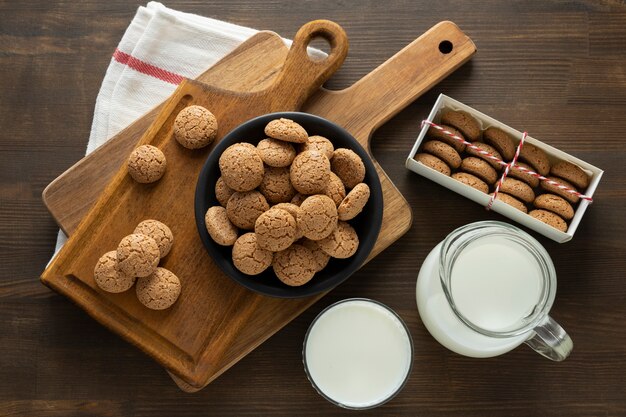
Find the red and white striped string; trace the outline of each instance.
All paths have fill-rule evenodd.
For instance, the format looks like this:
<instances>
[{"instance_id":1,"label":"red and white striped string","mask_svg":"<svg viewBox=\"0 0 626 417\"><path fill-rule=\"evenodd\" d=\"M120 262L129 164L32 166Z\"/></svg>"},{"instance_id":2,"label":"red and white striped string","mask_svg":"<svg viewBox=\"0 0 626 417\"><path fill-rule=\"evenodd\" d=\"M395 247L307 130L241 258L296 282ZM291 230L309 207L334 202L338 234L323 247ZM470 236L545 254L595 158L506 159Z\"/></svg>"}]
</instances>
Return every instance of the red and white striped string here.
<instances>
[{"instance_id":1,"label":"red and white striped string","mask_svg":"<svg viewBox=\"0 0 626 417\"><path fill-rule=\"evenodd\" d=\"M495 200L504 180L509 173L511 168L515 169L535 177L568 193L575 195L580 198L593 203L592 197L583 194L572 188L566 186L559 182L550 179L522 166L517 165L516 163L528 133L524 132L515 153L513 160L509 164L490 153L467 141L463 138L437 124L427 120L423 120L421 124L422 128L426 125L438 130L455 140L464 144L478 153L495 162L505 167L503 174L497 184L493 194L486 208L489 210Z\"/></svg>"}]
</instances>

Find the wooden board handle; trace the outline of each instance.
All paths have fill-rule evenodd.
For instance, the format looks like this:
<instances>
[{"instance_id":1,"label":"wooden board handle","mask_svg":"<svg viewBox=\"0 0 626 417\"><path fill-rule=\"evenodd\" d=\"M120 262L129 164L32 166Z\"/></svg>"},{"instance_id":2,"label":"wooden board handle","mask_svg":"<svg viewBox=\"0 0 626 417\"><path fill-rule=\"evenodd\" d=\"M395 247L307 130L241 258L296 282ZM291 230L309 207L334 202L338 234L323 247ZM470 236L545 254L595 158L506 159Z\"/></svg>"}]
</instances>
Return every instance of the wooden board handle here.
<instances>
[{"instance_id":1,"label":"wooden board handle","mask_svg":"<svg viewBox=\"0 0 626 417\"><path fill-rule=\"evenodd\" d=\"M303 25L295 36L284 65L275 84L271 87L273 96L281 99L275 101L277 107L272 111L279 111L288 108L299 108L309 96L321 86L343 63L348 53L348 39L344 30L337 24L328 20L316 20ZM327 57L320 59L315 59L309 56L307 49L310 42L316 38L324 38L330 45L330 51ZM291 102L286 103L285 97L291 97Z\"/></svg>"},{"instance_id":2,"label":"wooden board handle","mask_svg":"<svg viewBox=\"0 0 626 417\"><path fill-rule=\"evenodd\" d=\"M305 105L303 111L308 111L308 103L315 103L316 108L331 106L341 108L340 116L334 121L341 124L351 132L372 132L389 119L468 60L477 51L473 41L452 22L444 21L436 25L367 75L351 86L341 91L334 91L323 90L315 94ZM366 147L369 137L356 137ZM328 118L335 119L330 113Z\"/></svg>"}]
</instances>

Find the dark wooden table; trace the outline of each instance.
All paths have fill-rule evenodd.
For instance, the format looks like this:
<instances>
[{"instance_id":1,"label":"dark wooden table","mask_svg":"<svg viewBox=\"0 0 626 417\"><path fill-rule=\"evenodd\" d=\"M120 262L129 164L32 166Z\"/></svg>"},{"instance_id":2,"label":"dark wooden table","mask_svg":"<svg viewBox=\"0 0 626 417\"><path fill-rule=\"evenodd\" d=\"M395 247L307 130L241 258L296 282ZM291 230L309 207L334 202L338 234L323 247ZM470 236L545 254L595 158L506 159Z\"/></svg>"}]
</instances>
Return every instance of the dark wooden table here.
<instances>
[{"instance_id":1,"label":"dark wooden table","mask_svg":"<svg viewBox=\"0 0 626 417\"><path fill-rule=\"evenodd\" d=\"M475 58L380 129L374 137L374 154L413 207L414 227L397 243L198 394L184 394L157 364L88 317L83 311L42 285L38 279L53 251L57 228L40 200L44 186L84 155L96 95L113 51L136 10L136 3L121 1L55 2L33 0L21 2L0 1L0 320L0 416L110 416L281 415L352 414L324 402L309 385L301 365L301 345L306 328L321 309L339 299L357 296L374 298L394 308L408 322L415 344L415 361L409 383L397 398L368 415L563 416L626 415L626 137L626 6L623 2L485 1L472 5L463 1L269 1L239 0L171 2L168 6L292 36L301 24L317 18L330 18L344 26L351 40L350 55L328 86L334 88L347 87L441 19L453 20L474 39L479 51ZM553 316L567 329L576 345L572 354L564 363L552 363L523 346L502 357L480 360L463 357L446 350L430 336L419 319L413 294L418 270L429 250L454 228L470 222L501 217L405 169L403 163L419 131L419 123L441 91L605 170L605 175L573 241L560 245L535 234L552 255L560 278Z\"/></svg>"}]
</instances>

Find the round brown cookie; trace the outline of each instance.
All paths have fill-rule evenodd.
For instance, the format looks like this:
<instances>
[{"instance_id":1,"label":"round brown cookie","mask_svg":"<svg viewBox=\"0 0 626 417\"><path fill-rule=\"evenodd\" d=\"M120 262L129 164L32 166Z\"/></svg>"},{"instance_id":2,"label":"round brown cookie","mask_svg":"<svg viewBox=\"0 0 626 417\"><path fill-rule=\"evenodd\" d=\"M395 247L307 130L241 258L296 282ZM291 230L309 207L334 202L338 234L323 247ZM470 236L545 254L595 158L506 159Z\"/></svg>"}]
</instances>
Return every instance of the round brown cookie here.
<instances>
[{"instance_id":1,"label":"round brown cookie","mask_svg":"<svg viewBox=\"0 0 626 417\"><path fill-rule=\"evenodd\" d=\"M308 135L305 129L300 125L292 120L284 118L281 118L270 121L266 126L264 130L265 134L272 138L295 143L304 143L307 141Z\"/></svg>"},{"instance_id":2,"label":"round brown cookie","mask_svg":"<svg viewBox=\"0 0 626 417\"><path fill-rule=\"evenodd\" d=\"M533 171L535 170L529 165L525 163L521 162L517 162L509 171L508 176L516 178L521 180L525 182L529 185L534 188L539 185L539 179L536 177L525 172L515 168L516 166L520 166Z\"/></svg>"},{"instance_id":3,"label":"round brown cookie","mask_svg":"<svg viewBox=\"0 0 626 417\"><path fill-rule=\"evenodd\" d=\"M215 187L215 192L216 198L222 207L226 207L228 201L232 195L235 191L227 186L226 183L220 175L217 181Z\"/></svg>"},{"instance_id":4,"label":"round brown cookie","mask_svg":"<svg viewBox=\"0 0 626 417\"><path fill-rule=\"evenodd\" d=\"M479 140L481 133L479 122L466 112L462 111L448 111L441 115L441 124L452 126L461 132L465 138L466 138L471 142Z\"/></svg>"},{"instance_id":5,"label":"round brown cookie","mask_svg":"<svg viewBox=\"0 0 626 417\"><path fill-rule=\"evenodd\" d=\"M311 196L304 200L300 207L301 210L297 219L298 226L304 236L312 240L319 240L328 236L336 227L338 219L337 208L333 200L329 196L319 194Z\"/></svg>"},{"instance_id":6,"label":"round brown cookie","mask_svg":"<svg viewBox=\"0 0 626 417\"><path fill-rule=\"evenodd\" d=\"M320 152L326 155L329 160L333 157L334 147L331 141L324 137L319 135L309 136L306 142L302 146L302 151L312 150Z\"/></svg>"},{"instance_id":7,"label":"round brown cookie","mask_svg":"<svg viewBox=\"0 0 626 417\"><path fill-rule=\"evenodd\" d=\"M323 270L327 265L331 257L323 251L322 251L317 242L305 238L299 243L302 245L312 251L314 257L315 265L316 272Z\"/></svg>"},{"instance_id":8,"label":"round brown cookie","mask_svg":"<svg viewBox=\"0 0 626 417\"><path fill-rule=\"evenodd\" d=\"M298 215L302 212L299 206L295 204L291 203L280 203L273 206L272 208L275 208L285 210L293 216L296 221L296 234L295 241L303 237L302 231L301 230L297 223Z\"/></svg>"},{"instance_id":9,"label":"round brown cookie","mask_svg":"<svg viewBox=\"0 0 626 417\"><path fill-rule=\"evenodd\" d=\"M574 204L578 202L580 198L576 195L561 189L556 186L545 181L541 181L540 185L542 189L555 194L559 195L572 204ZM572 184L563 179L552 176L549 176L548 179L559 183L564 186L570 189L577 191L576 187Z\"/></svg>"},{"instance_id":10,"label":"round brown cookie","mask_svg":"<svg viewBox=\"0 0 626 417\"><path fill-rule=\"evenodd\" d=\"M428 153L437 157L443 161L449 166L454 169L458 169L461 163L461 158L458 152L451 146L446 143L439 141L429 141L424 144L422 150L427 153Z\"/></svg>"},{"instance_id":11,"label":"round brown cookie","mask_svg":"<svg viewBox=\"0 0 626 417\"><path fill-rule=\"evenodd\" d=\"M290 246L295 240L297 232L296 220L288 211L278 208L272 208L259 216L255 224L255 232L258 244L260 248L274 252L283 250Z\"/></svg>"},{"instance_id":12,"label":"round brown cookie","mask_svg":"<svg viewBox=\"0 0 626 417\"><path fill-rule=\"evenodd\" d=\"M356 217L363 209L369 200L370 194L370 189L368 185L364 183L360 183L353 188L344 199L337 209L338 219L344 221L350 220Z\"/></svg>"},{"instance_id":13,"label":"round brown cookie","mask_svg":"<svg viewBox=\"0 0 626 417\"><path fill-rule=\"evenodd\" d=\"M341 180L347 188L352 188L363 181L365 177L365 166L361 158L352 150L344 148L339 148L334 151L331 161L332 170Z\"/></svg>"},{"instance_id":14,"label":"round brown cookie","mask_svg":"<svg viewBox=\"0 0 626 417\"><path fill-rule=\"evenodd\" d=\"M265 169L265 173L262 181L259 187L259 191L264 195L269 203L273 204L289 202L297 192L291 184L290 175L290 171L288 167L273 167L267 166Z\"/></svg>"},{"instance_id":15,"label":"round brown cookie","mask_svg":"<svg viewBox=\"0 0 626 417\"><path fill-rule=\"evenodd\" d=\"M152 237L156 242L159 248L160 256L162 259L169 253L172 247L174 239L173 235L169 227L160 221L149 219L138 224L133 233L138 234L143 234Z\"/></svg>"},{"instance_id":16,"label":"round brown cookie","mask_svg":"<svg viewBox=\"0 0 626 417\"><path fill-rule=\"evenodd\" d=\"M446 134L442 131L431 126L428 130L426 136L428 138L443 142L451 146L459 153L463 152L466 148L465 143L459 141ZM465 140L464 135L459 131L450 126L442 125L441 126L444 130L448 131L454 135L460 137Z\"/></svg>"},{"instance_id":17,"label":"round brown cookie","mask_svg":"<svg viewBox=\"0 0 626 417\"><path fill-rule=\"evenodd\" d=\"M414 156L415 160L430 168L435 170L443 174L450 177L451 171L448 165L444 162L438 158L430 154L424 153L419 153Z\"/></svg>"},{"instance_id":18,"label":"round brown cookie","mask_svg":"<svg viewBox=\"0 0 626 417\"><path fill-rule=\"evenodd\" d=\"M499 200L525 213L529 212L528 211L527 208L525 204L514 197L502 192L499 192L495 200ZM493 196L493 192L488 195Z\"/></svg>"},{"instance_id":19,"label":"round brown cookie","mask_svg":"<svg viewBox=\"0 0 626 417\"><path fill-rule=\"evenodd\" d=\"M206 211L205 218L205 225L208 232L212 239L218 244L224 246L232 246L236 240L238 235L238 231L228 218L227 211L223 206L213 206Z\"/></svg>"},{"instance_id":20,"label":"round brown cookie","mask_svg":"<svg viewBox=\"0 0 626 417\"><path fill-rule=\"evenodd\" d=\"M260 141L257 146L257 149L264 163L273 167L288 167L292 162L296 155L296 149L289 143L279 140L268 138Z\"/></svg>"},{"instance_id":21,"label":"round brown cookie","mask_svg":"<svg viewBox=\"0 0 626 417\"><path fill-rule=\"evenodd\" d=\"M493 185L497 179L497 174L493 167L483 160L475 157L468 157L462 160L460 169L465 172L472 174L478 177L484 181L489 185Z\"/></svg>"},{"instance_id":22,"label":"round brown cookie","mask_svg":"<svg viewBox=\"0 0 626 417\"><path fill-rule=\"evenodd\" d=\"M347 222L339 221L337 226L329 236L317 242L319 246L324 252L332 257L343 259L348 258L355 254L359 245L359 239L355 230Z\"/></svg>"},{"instance_id":23,"label":"round brown cookie","mask_svg":"<svg viewBox=\"0 0 626 417\"><path fill-rule=\"evenodd\" d=\"M338 206L341 202L345 198L346 194L345 186L341 180L335 173L331 171L329 181L325 190L324 194L330 197L335 203Z\"/></svg>"},{"instance_id":24,"label":"round brown cookie","mask_svg":"<svg viewBox=\"0 0 626 417\"><path fill-rule=\"evenodd\" d=\"M218 123L216 117L207 109L201 106L193 105L182 109L177 116L174 122L173 134L175 139L184 147L190 149L200 149L210 144L216 138L218 127Z\"/></svg>"},{"instance_id":25,"label":"round brown cookie","mask_svg":"<svg viewBox=\"0 0 626 417\"><path fill-rule=\"evenodd\" d=\"M538 196L534 201L534 206L539 209L544 209L553 212L561 217L566 220L570 220L574 217L574 212L573 208L566 200L561 197L557 195L551 194L543 194Z\"/></svg>"},{"instance_id":26,"label":"round brown cookie","mask_svg":"<svg viewBox=\"0 0 626 417\"><path fill-rule=\"evenodd\" d=\"M257 191L243 192L245 193L236 192L232 195L227 204L226 211L229 220L237 227L241 229L250 230L254 229L254 226L257 219L261 214L269 209L269 205L263 195Z\"/></svg>"},{"instance_id":27,"label":"round brown cookie","mask_svg":"<svg viewBox=\"0 0 626 417\"><path fill-rule=\"evenodd\" d=\"M516 147L515 143L511 137L506 133L500 129L493 127L488 127L483 133L483 138L486 143L494 147L503 157L505 161L511 161L513 158L515 153Z\"/></svg>"},{"instance_id":28,"label":"round brown cookie","mask_svg":"<svg viewBox=\"0 0 626 417\"><path fill-rule=\"evenodd\" d=\"M249 275L257 275L263 272L272 264L273 256L272 252L261 248L257 243L257 234L249 232L244 234L237 239L233 246L232 255L233 263L236 268L243 273Z\"/></svg>"},{"instance_id":29,"label":"round brown cookie","mask_svg":"<svg viewBox=\"0 0 626 417\"><path fill-rule=\"evenodd\" d=\"M94 271L94 278L97 285L103 290L112 293L120 293L126 291L132 287L135 282L135 276L126 274L119 270L116 251L111 251L104 254L97 262Z\"/></svg>"},{"instance_id":30,"label":"round brown cookie","mask_svg":"<svg viewBox=\"0 0 626 417\"><path fill-rule=\"evenodd\" d=\"M531 187L527 184L521 181L511 178L506 177L503 182L499 190L517 198L527 203L531 203L535 198L534 192Z\"/></svg>"},{"instance_id":31,"label":"round brown cookie","mask_svg":"<svg viewBox=\"0 0 626 417\"><path fill-rule=\"evenodd\" d=\"M296 195L292 198L291 203L297 206L300 206L304 200L308 197L306 194L296 193Z\"/></svg>"},{"instance_id":32,"label":"round brown cookie","mask_svg":"<svg viewBox=\"0 0 626 417\"><path fill-rule=\"evenodd\" d=\"M549 225L563 232L566 232L568 227L566 222L561 217L556 214L546 210L540 209L537 209L530 211L529 215Z\"/></svg>"},{"instance_id":33,"label":"round brown cookie","mask_svg":"<svg viewBox=\"0 0 626 417\"><path fill-rule=\"evenodd\" d=\"M136 181L140 183L152 183L157 181L164 175L167 165L165 156L161 150L154 146L150 145L141 145L133 150L130 155L127 162L127 169L130 176Z\"/></svg>"},{"instance_id":34,"label":"round brown cookie","mask_svg":"<svg viewBox=\"0 0 626 417\"><path fill-rule=\"evenodd\" d=\"M519 156L519 159L531 165L534 169L537 172L543 176L547 176L550 171L550 163L547 155L544 151L533 145L529 143L524 143Z\"/></svg>"},{"instance_id":35,"label":"round brown cookie","mask_svg":"<svg viewBox=\"0 0 626 417\"><path fill-rule=\"evenodd\" d=\"M502 169L502 165L471 147L466 147L466 153L468 154L484 160L491 165L494 169L498 171ZM473 142L472 144L481 150L489 153L494 156L500 160L502 160L501 154L493 147L485 143L479 142Z\"/></svg>"},{"instance_id":36,"label":"round brown cookie","mask_svg":"<svg viewBox=\"0 0 626 417\"><path fill-rule=\"evenodd\" d=\"M585 189L588 187L590 180L586 173L582 169L576 165L567 161L560 161L550 168L550 174L552 175L564 179L575 185L579 189Z\"/></svg>"},{"instance_id":37,"label":"round brown cookie","mask_svg":"<svg viewBox=\"0 0 626 417\"><path fill-rule=\"evenodd\" d=\"M324 192L328 184L330 171L330 163L327 157L322 153L315 151L304 151L296 156L290 168L290 179L293 186L297 191L303 194L315 194Z\"/></svg>"},{"instance_id":38,"label":"round brown cookie","mask_svg":"<svg viewBox=\"0 0 626 417\"><path fill-rule=\"evenodd\" d=\"M148 236L141 234L132 234L123 238L119 244L117 250L118 269L126 275L137 277L144 277L154 272L158 265L160 258L159 248L155 240Z\"/></svg>"},{"instance_id":39,"label":"round brown cookie","mask_svg":"<svg viewBox=\"0 0 626 417\"><path fill-rule=\"evenodd\" d=\"M169 308L176 302L180 295L181 291L181 283L178 277L173 273L165 268L158 267L155 272L148 276L143 278L139 278L137 282L136 292L138 300L145 306L153 310L163 310Z\"/></svg>"},{"instance_id":40,"label":"round brown cookie","mask_svg":"<svg viewBox=\"0 0 626 417\"><path fill-rule=\"evenodd\" d=\"M316 271L316 260L311 250L299 244L293 244L288 248L275 254L272 264L273 269L277 277L285 284L291 286L300 286L305 284L312 279Z\"/></svg>"},{"instance_id":41,"label":"round brown cookie","mask_svg":"<svg viewBox=\"0 0 626 417\"><path fill-rule=\"evenodd\" d=\"M453 178L461 182L484 193L488 193L490 187L486 183L477 177L471 174L463 172L459 172L452 174L452 178Z\"/></svg>"},{"instance_id":42,"label":"round brown cookie","mask_svg":"<svg viewBox=\"0 0 626 417\"><path fill-rule=\"evenodd\" d=\"M261 184L264 173L264 167L262 159L253 145L247 146L241 143L230 145L219 158L219 166L222 177L228 187L236 191L243 192L253 190Z\"/></svg>"}]
</instances>

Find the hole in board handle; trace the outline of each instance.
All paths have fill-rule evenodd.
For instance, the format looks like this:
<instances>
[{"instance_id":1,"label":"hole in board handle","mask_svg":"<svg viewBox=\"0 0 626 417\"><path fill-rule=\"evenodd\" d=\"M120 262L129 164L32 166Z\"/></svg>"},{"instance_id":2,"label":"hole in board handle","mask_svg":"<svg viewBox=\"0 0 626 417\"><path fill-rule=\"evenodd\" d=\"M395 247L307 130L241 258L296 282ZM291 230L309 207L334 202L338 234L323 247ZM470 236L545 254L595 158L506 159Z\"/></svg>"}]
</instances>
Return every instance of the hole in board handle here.
<instances>
[{"instance_id":1,"label":"hole in board handle","mask_svg":"<svg viewBox=\"0 0 626 417\"><path fill-rule=\"evenodd\" d=\"M450 41L446 40L445 40L441 42L440 41L439 48L438 46L440 52L443 54L449 54L453 49L453 45Z\"/></svg>"},{"instance_id":2,"label":"hole in board handle","mask_svg":"<svg viewBox=\"0 0 626 417\"><path fill-rule=\"evenodd\" d=\"M307 46L307 54L310 60L315 62L319 62L323 61L327 58L331 51L331 46L329 41L324 37L319 35L312 38L309 42Z\"/></svg>"}]
</instances>

